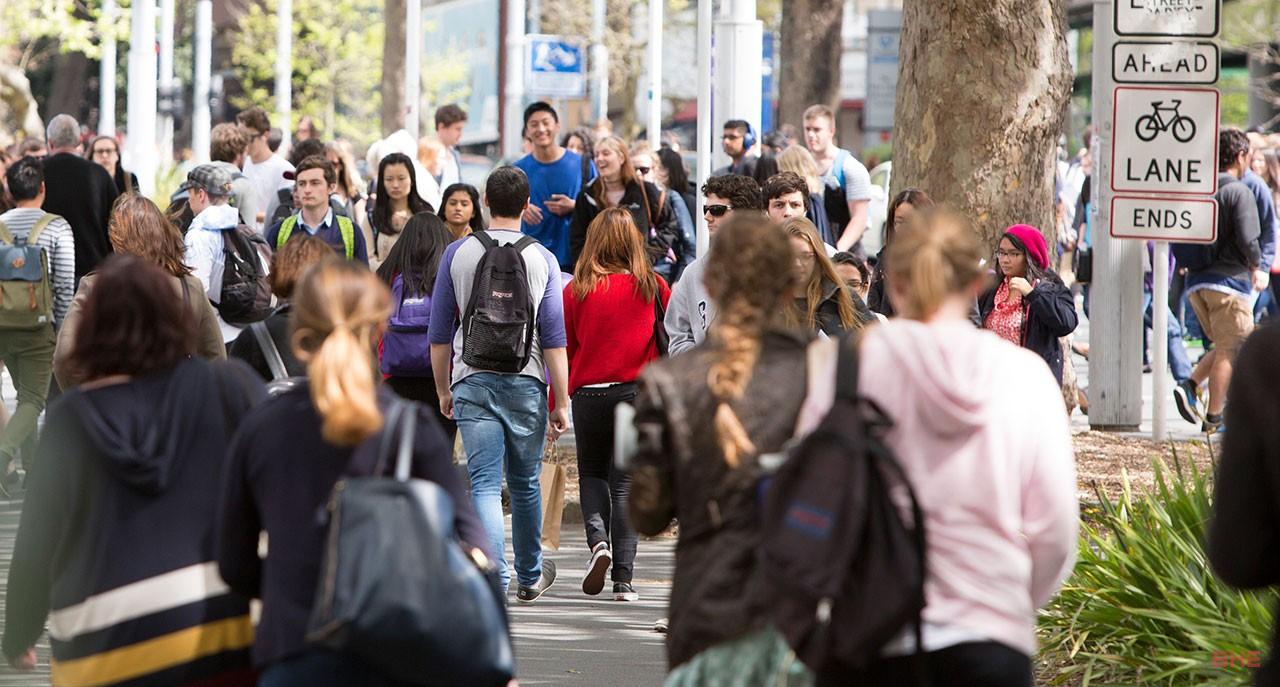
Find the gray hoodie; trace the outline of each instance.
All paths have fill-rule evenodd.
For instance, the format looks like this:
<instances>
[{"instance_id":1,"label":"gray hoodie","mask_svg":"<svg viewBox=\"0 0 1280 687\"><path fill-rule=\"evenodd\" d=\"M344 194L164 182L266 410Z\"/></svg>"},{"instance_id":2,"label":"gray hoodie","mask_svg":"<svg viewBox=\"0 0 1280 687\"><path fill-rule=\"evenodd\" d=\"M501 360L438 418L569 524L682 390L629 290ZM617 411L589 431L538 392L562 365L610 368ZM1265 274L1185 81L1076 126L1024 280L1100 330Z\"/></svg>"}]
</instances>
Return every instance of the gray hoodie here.
<instances>
[{"instance_id":1,"label":"gray hoodie","mask_svg":"<svg viewBox=\"0 0 1280 687\"><path fill-rule=\"evenodd\" d=\"M699 258L689 264L672 290L664 322L669 338L669 354L674 356L692 349L705 339L707 330L716 313L716 308L708 295L703 279L706 260Z\"/></svg>"}]
</instances>

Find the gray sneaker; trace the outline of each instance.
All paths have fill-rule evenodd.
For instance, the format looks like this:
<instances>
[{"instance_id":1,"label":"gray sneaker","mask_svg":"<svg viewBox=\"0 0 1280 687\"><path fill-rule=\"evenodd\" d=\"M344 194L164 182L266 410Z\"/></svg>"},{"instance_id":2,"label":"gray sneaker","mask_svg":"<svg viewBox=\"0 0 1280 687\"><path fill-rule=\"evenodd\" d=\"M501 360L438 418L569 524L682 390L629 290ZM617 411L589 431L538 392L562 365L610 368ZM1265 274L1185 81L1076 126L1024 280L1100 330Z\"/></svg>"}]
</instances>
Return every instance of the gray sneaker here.
<instances>
[{"instance_id":1,"label":"gray sneaker","mask_svg":"<svg viewBox=\"0 0 1280 687\"><path fill-rule=\"evenodd\" d=\"M621 582L617 582L613 584L614 601L634 602L639 600L639 596L630 583Z\"/></svg>"},{"instance_id":2,"label":"gray sneaker","mask_svg":"<svg viewBox=\"0 0 1280 687\"><path fill-rule=\"evenodd\" d=\"M519 585L516 597L518 603L525 604L531 604L541 597L552 585L556 578L556 567L553 561L544 559L540 578L534 586Z\"/></svg>"},{"instance_id":3,"label":"gray sneaker","mask_svg":"<svg viewBox=\"0 0 1280 687\"><path fill-rule=\"evenodd\" d=\"M603 590L607 573L612 562L611 553L607 543L601 542L594 547L582 581L582 592L589 595L598 595Z\"/></svg>"}]
</instances>

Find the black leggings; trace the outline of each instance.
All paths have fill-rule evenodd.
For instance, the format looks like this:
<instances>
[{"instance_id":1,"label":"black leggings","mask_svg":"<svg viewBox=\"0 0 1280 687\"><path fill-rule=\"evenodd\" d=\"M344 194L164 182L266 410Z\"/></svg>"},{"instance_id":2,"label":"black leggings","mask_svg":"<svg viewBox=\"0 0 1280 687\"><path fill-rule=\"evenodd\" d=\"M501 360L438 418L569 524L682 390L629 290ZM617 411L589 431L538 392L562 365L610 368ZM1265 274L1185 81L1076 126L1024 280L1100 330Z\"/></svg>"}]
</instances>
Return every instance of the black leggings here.
<instances>
[{"instance_id":1,"label":"black leggings","mask_svg":"<svg viewBox=\"0 0 1280 687\"><path fill-rule=\"evenodd\" d=\"M457 427L454 421L445 417L440 410L440 404L433 377L393 377L385 378L385 383L399 396L407 400L416 401L429 407L446 436L449 448L454 449L457 432Z\"/></svg>"},{"instance_id":2,"label":"black leggings","mask_svg":"<svg viewBox=\"0 0 1280 687\"><path fill-rule=\"evenodd\" d=\"M989 642L963 643L925 654L921 657L906 656L885 658L861 672L818 675L816 683L819 687L833 687L837 685L856 685L860 687L914 687L918 685L933 687L1031 687L1033 680L1030 657L1001 643ZM921 682L917 679L917 668L922 668L927 681Z\"/></svg>"},{"instance_id":3,"label":"black leggings","mask_svg":"<svg viewBox=\"0 0 1280 687\"><path fill-rule=\"evenodd\" d=\"M577 448L581 505L589 548L603 542L609 543L613 560L611 577L613 582L631 582L637 546L637 535L629 523L628 504L631 479L630 474L615 467L613 458L614 414L617 403L634 401L638 390L634 382L601 388L580 388L572 394L572 411Z\"/></svg>"}]
</instances>

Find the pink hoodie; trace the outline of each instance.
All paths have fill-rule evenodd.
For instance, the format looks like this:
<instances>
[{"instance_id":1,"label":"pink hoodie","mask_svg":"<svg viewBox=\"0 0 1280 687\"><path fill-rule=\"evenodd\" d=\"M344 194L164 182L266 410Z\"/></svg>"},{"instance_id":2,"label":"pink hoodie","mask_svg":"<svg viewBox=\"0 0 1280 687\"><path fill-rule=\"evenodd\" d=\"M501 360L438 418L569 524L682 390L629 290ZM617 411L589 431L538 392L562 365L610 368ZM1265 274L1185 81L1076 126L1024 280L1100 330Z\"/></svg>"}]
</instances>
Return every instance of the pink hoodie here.
<instances>
[{"instance_id":1,"label":"pink hoodie","mask_svg":"<svg viewBox=\"0 0 1280 687\"><path fill-rule=\"evenodd\" d=\"M1042 358L965 322L923 323L897 319L869 328L861 345L859 391L877 403L895 423L887 438L911 480L926 518L928 578L926 582L925 645L929 651L964 641L994 640L1031 655L1035 652L1034 624L1036 609L1049 601L1071 570L1077 545L1078 508L1071 436L1060 392ZM886 647L887 654L915 649L912 641L907 647Z\"/></svg>"}]
</instances>

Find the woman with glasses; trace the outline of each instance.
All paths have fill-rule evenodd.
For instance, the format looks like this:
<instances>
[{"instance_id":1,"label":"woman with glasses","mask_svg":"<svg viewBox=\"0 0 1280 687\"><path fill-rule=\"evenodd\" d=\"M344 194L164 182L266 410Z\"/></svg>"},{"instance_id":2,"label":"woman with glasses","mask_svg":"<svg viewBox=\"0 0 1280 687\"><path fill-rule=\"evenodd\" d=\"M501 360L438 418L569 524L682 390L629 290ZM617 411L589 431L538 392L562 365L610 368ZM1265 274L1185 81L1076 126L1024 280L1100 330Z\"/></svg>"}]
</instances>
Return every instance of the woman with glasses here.
<instances>
[{"instance_id":1,"label":"woman with glasses","mask_svg":"<svg viewBox=\"0 0 1280 687\"><path fill-rule=\"evenodd\" d=\"M866 298L866 303L870 310L885 317L894 317L895 309L887 296L888 292L887 275L884 261L897 229L905 227L912 214L917 210L933 206L934 202L923 190L912 188L908 188L896 195L888 206L883 247L877 256Z\"/></svg>"},{"instance_id":2,"label":"woman with glasses","mask_svg":"<svg viewBox=\"0 0 1280 687\"><path fill-rule=\"evenodd\" d=\"M668 195L654 184L643 179L637 172L625 143L617 136L608 136L595 144L595 163L598 175L595 181L585 188L574 209L570 226L570 247L571 263L575 265L586 243L588 228L597 215L607 208L622 207L630 212L645 242L650 261L656 268L676 262L673 246L679 241L680 231Z\"/></svg>"},{"instance_id":3,"label":"woman with glasses","mask_svg":"<svg viewBox=\"0 0 1280 687\"><path fill-rule=\"evenodd\" d=\"M679 239L674 246L675 261L660 266L659 272L670 284L679 279L684 270L696 255L696 231L689 208L679 187L670 185L670 178L659 158L646 144L641 143L632 148L631 155L637 172L644 181L653 183L662 191L664 204L670 204L679 230Z\"/></svg>"},{"instance_id":4,"label":"woman with glasses","mask_svg":"<svg viewBox=\"0 0 1280 687\"><path fill-rule=\"evenodd\" d=\"M802 329L835 337L845 332L861 328L874 319L859 296L846 286L838 275L812 222L805 218L795 217L783 223L782 228L789 235L794 254L795 304L793 316Z\"/></svg>"},{"instance_id":5,"label":"woman with glasses","mask_svg":"<svg viewBox=\"0 0 1280 687\"><path fill-rule=\"evenodd\" d=\"M88 150L91 160L104 168L113 177L118 194L134 192L138 187L138 181L136 175L123 169L120 163L120 151L119 144L113 136L96 136L91 142Z\"/></svg>"},{"instance_id":6,"label":"woman with glasses","mask_svg":"<svg viewBox=\"0 0 1280 687\"><path fill-rule=\"evenodd\" d=\"M1063 375L1063 348L1060 339L1074 332L1078 322L1074 300L1069 290L1050 268L1046 241L1037 228L1020 223L1009 227L1001 237L996 254L995 285L986 291L978 303L982 326L1009 341L1039 354L1049 366L1060 385Z\"/></svg>"}]
</instances>

